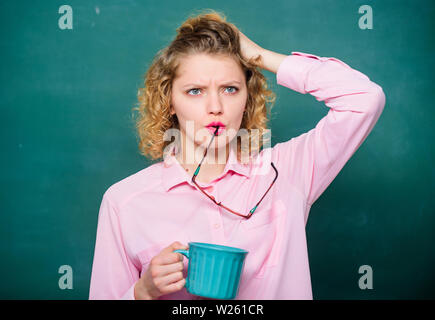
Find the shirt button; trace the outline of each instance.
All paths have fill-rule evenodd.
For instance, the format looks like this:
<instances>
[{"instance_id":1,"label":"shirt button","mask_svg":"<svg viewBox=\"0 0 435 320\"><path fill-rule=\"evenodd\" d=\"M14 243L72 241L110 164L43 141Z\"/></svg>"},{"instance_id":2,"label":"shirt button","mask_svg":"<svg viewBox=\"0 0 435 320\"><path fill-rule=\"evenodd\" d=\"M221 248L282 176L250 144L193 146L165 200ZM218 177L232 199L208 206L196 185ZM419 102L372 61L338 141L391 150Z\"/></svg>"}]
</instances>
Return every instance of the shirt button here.
<instances>
[{"instance_id":1,"label":"shirt button","mask_svg":"<svg viewBox=\"0 0 435 320\"><path fill-rule=\"evenodd\" d=\"M218 224L216 224L214 225L215 229L217 229L221 226Z\"/></svg>"}]
</instances>

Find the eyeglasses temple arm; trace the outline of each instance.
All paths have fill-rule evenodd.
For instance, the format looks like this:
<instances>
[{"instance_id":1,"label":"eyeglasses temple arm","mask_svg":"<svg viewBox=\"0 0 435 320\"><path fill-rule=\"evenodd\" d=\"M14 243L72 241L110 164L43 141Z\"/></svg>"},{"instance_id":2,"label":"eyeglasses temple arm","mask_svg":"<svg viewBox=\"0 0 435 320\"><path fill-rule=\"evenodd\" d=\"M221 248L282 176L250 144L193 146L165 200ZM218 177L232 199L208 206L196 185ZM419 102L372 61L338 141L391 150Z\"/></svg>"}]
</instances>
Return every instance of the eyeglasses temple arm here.
<instances>
[{"instance_id":1,"label":"eyeglasses temple arm","mask_svg":"<svg viewBox=\"0 0 435 320\"><path fill-rule=\"evenodd\" d=\"M278 172L273 163L272 161L271 164L276 173L275 177L273 181L269 187L266 192L256 205L255 204L254 208L249 211L251 216L253 214L261 202L267 194L275 182L278 176Z\"/></svg>"},{"instance_id":2,"label":"eyeglasses temple arm","mask_svg":"<svg viewBox=\"0 0 435 320\"><path fill-rule=\"evenodd\" d=\"M192 181L194 181L194 178L198 175L201 165L205 158L209 147L214 139L214 138L217 133L219 129L219 126L216 126L216 129L212 137L208 146L205 151L204 155L195 172L193 176L192 177Z\"/></svg>"}]
</instances>

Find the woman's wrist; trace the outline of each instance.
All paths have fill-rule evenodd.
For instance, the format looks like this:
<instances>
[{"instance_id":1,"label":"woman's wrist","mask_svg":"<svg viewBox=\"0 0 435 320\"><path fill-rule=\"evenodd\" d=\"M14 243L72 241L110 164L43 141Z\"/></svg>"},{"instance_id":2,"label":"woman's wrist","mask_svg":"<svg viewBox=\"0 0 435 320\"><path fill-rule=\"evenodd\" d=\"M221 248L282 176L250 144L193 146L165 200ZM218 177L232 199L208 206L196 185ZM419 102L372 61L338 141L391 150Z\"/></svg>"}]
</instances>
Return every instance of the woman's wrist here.
<instances>
[{"instance_id":1,"label":"woman's wrist","mask_svg":"<svg viewBox=\"0 0 435 320\"><path fill-rule=\"evenodd\" d=\"M261 50L261 68L262 68L271 72L276 73L277 73L278 70L280 65L287 56L282 54L277 53L263 48Z\"/></svg>"},{"instance_id":2,"label":"woman's wrist","mask_svg":"<svg viewBox=\"0 0 435 320\"><path fill-rule=\"evenodd\" d=\"M135 285L134 290L134 296L135 300L154 300L152 296L149 294L147 289L142 285L141 280L138 280Z\"/></svg>"}]
</instances>

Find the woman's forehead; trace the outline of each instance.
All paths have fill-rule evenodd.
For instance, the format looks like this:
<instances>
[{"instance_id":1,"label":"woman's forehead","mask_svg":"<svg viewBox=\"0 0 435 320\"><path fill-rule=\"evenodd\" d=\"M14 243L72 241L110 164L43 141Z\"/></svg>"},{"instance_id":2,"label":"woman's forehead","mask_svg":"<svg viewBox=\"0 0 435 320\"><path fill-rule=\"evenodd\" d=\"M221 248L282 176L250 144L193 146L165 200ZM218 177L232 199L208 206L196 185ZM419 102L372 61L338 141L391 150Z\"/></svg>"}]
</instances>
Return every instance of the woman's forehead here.
<instances>
[{"instance_id":1,"label":"woman's forehead","mask_svg":"<svg viewBox=\"0 0 435 320\"><path fill-rule=\"evenodd\" d=\"M232 57L221 55L214 55L203 53L199 53L197 54L190 54L179 59L179 64L177 70L177 78L181 81L187 80L190 81L209 81L211 77L217 81L239 80L239 81L243 79L243 72L238 62Z\"/></svg>"}]
</instances>

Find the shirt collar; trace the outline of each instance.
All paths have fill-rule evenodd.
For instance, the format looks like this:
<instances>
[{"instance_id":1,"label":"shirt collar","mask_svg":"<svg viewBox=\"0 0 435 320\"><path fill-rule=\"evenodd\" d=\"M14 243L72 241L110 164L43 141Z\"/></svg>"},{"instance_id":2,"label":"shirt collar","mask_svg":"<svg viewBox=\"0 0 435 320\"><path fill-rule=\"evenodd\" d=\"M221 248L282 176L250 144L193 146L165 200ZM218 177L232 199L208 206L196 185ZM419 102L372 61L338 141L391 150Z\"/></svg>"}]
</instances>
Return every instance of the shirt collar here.
<instances>
[{"instance_id":1,"label":"shirt collar","mask_svg":"<svg viewBox=\"0 0 435 320\"><path fill-rule=\"evenodd\" d=\"M162 169L162 183L165 191L169 191L172 188L178 185L183 183L187 183L196 188L196 187L192 181L191 182L193 174L189 175L181 165L178 161L175 156L175 152L177 151L177 147L173 146L165 157L163 162ZM239 162L237 160L236 152L231 148L230 148L228 160L226 164L225 168L221 175L214 180L218 180L222 178L230 171L238 174L244 176L249 179L250 177L250 168L249 164L242 164ZM200 186L207 185L196 181Z\"/></svg>"}]
</instances>

